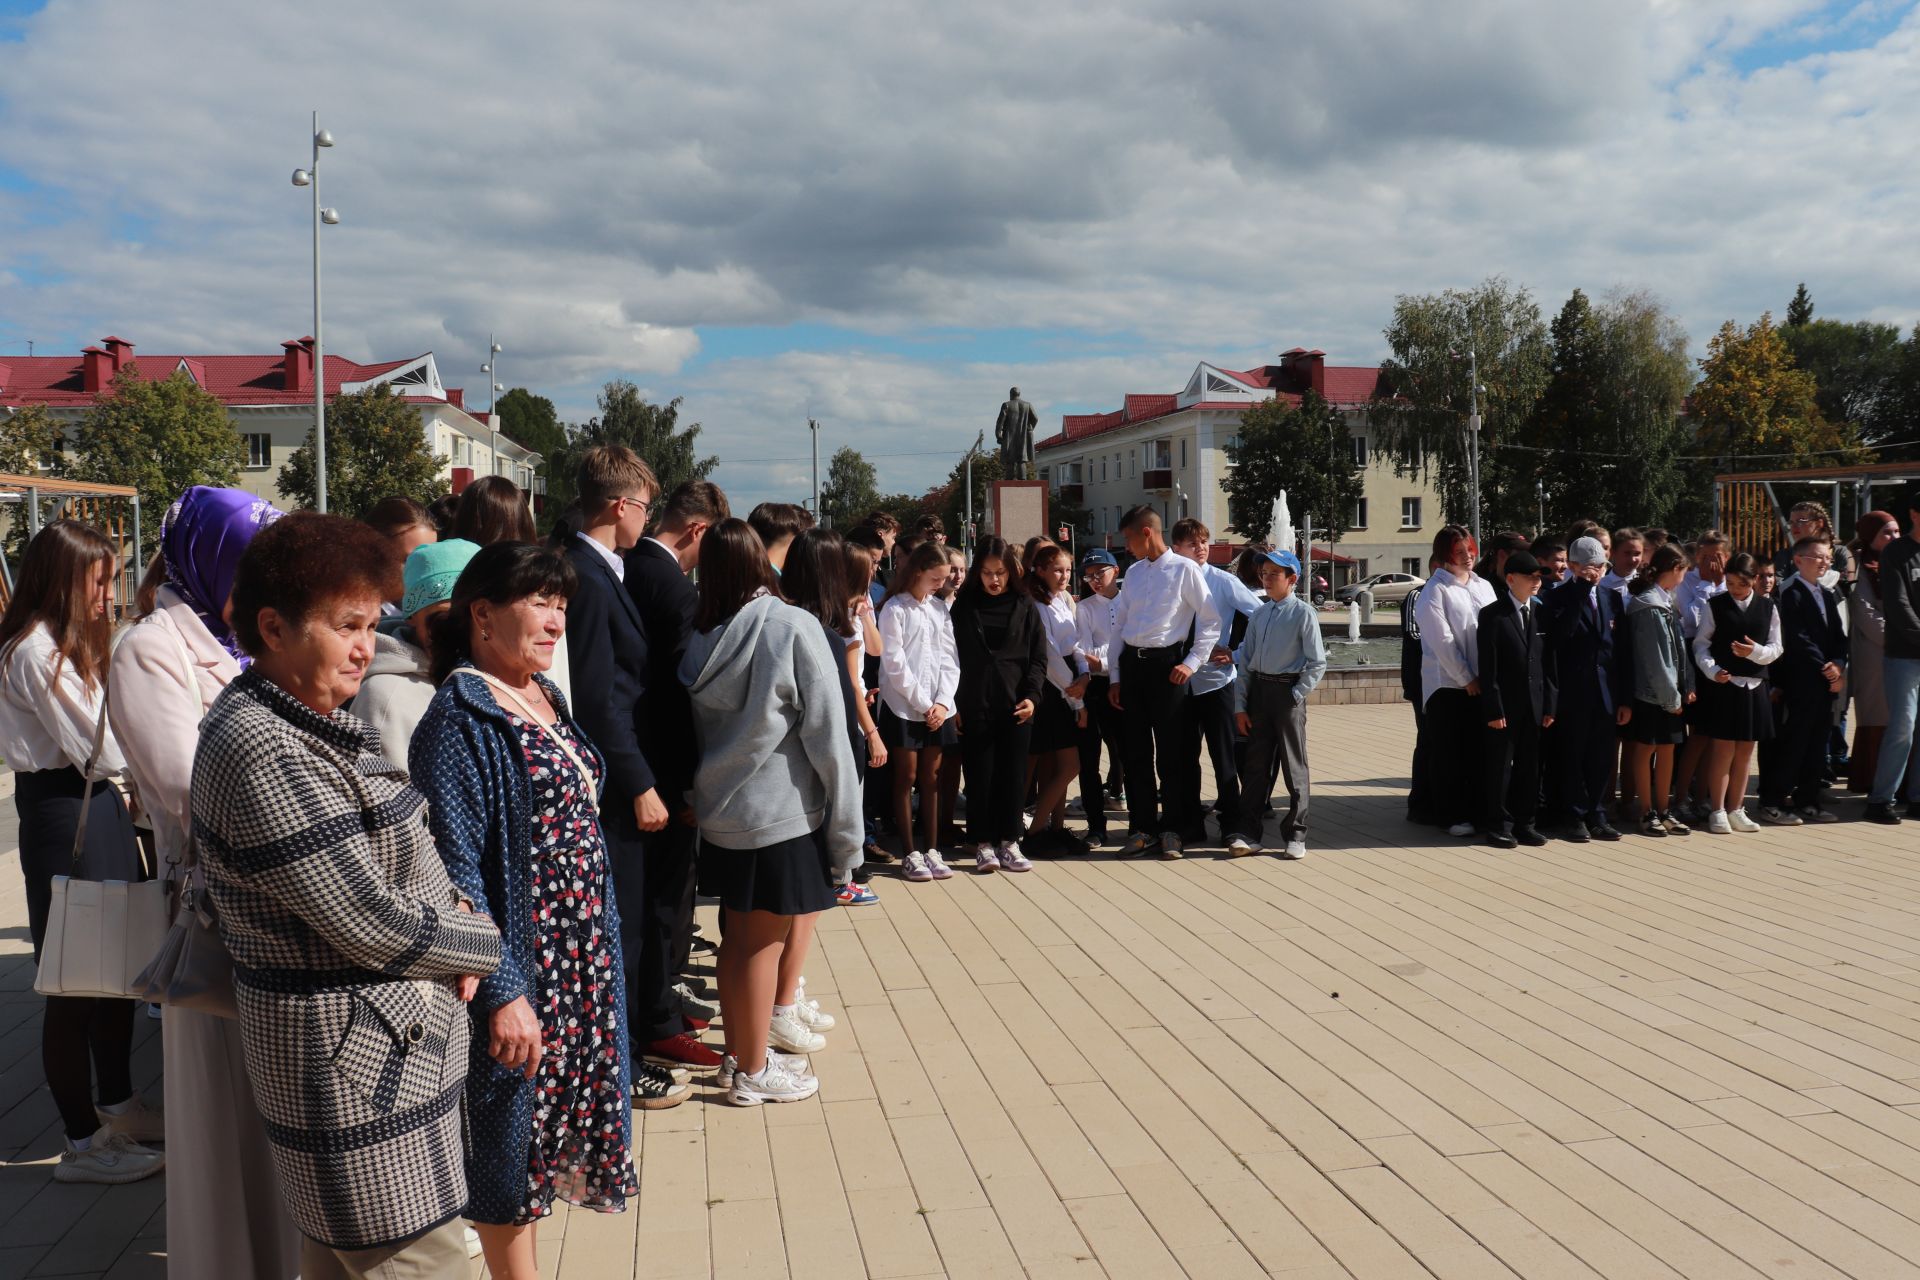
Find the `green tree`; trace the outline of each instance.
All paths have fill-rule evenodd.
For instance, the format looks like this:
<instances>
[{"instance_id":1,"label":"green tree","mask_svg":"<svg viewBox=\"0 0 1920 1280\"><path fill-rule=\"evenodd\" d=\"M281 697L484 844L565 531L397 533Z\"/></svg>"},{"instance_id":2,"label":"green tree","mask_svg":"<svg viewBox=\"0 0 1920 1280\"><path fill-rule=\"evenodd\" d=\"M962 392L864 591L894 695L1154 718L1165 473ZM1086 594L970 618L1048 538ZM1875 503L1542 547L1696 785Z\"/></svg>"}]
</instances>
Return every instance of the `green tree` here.
<instances>
[{"instance_id":1,"label":"green tree","mask_svg":"<svg viewBox=\"0 0 1920 1280\"><path fill-rule=\"evenodd\" d=\"M447 490L439 475L448 458L432 453L419 412L395 388L382 384L334 397L326 413L328 506L330 513L356 518L386 496L405 495L426 504ZM275 485L282 496L305 508L315 503L314 436L310 427L305 443L293 454Z\"/></svg>"},{"instance_id":2,"label":"green tree","mask_svg":"<svg viewBox=\"0 0 1920 1280\"><path fill-rule=\"evenodd\" d=\"M876 470L857 449L844 445L831 456L820 496L822 514L828 527L844 530L854 527L879 501Z\"/></svg>"},{"instance_id":3,"label":"green tree","mask_svg":"<svg viewBox=\"0 0 1920 1280\"><path fill-rule=\"evenodd\" d=\"M641 399L638 388L628 380L616 379L607 383L598 398L599 414L585 424L568 428L568 441L551 459L543 521L550 523L573 505L575 493L574 474L580 454L597 445L622 445L634 450L650 465L664 496L685 481L707 478L720 462L717 456L698 457L696 450L701 424L678 425L681 397L660 406Z\"/></svg>"},{"instance_id":4,"label":"green tree","mask_svg":"<svg viewBox=\"0 0 1920 1280\"><path fill-rule=\"evenodd\" d=\"M1399 297L1385 335L1393 354L1382 364L1376 398L1368 414L1376 443L1396 464L1434 478L1448 520L1463 521L1472 511L1467 423L1472 402L1469 354L1477 356L1481 417L1480 467L1484 528L1529 526L1534 505L1533 463L1504 445L1523 442L1536 403L1549 381L1551 355L1547 328L1530 293L1493 276L1472 289Z\"/></svg>"},{"instance_id":5,"label":"green tree","mask_svg":"<svg viewBox=\"0 0 1920 1280\"><path fill-rule=\"evenodd\" d=\"M501 420L499 431L515 443L539 453L548 461L567 444L566 427L561 423L554 405L550 399L532 394L524 388L516 387L501 395L496 405L496 411ZM541 470L545 473L546 461Z\"/></svg>"},{"instance_id":6,"label":"green tree","mask_svg":"<svg viewBox=\"0 0 1920 1280\"><path fill-rule=\"evenodd\" d=\"M1824 318L1786 326L1779 333L1799 368L1813 375L1816 385L1815 402L1828 422L1854 424L1864 442L1874 444L1884 440L1898 440L1911 433L1911 420L1894 411L1894 386L1904 358L1902 336L1896 325L1866 321L1846 322Z\"/></svg>"},{"instance_id":7,"label":"green tree","mask_svg":"<svg viewBox=\"0 0 1920 1280\"><path fill-rule=\"evenodd\" d=\"M65 470L64 430L43 405L29 404L0 417L0 473L31 476L37 474L40 466L46 463L51 473L58 475Z\"/></svg>"},{"instance_id":8,"label":"green tree","mask_svg":"<svg viewBox=\"0 0 1920 1280\"><path fill-rule=\"evenodd\" d=\"M1786 311L1785 328L1797 328L1807 324L1812 320L1814 312L1814 304L1804 282L1800 281Z\"/></svg>"},{"instance_id":9,"label":"green tree","mask_svg":"<svg viewBox=\"0 0 1920 1280\"><path fill-rule=\"evenodd\" d=\"M133 486L150 516L142 527L149 544L157 533L159 517L189 486L234 486L246 457L245 445L220 400L199 386L184 370L177 370L164 380L150 382L137 377L137 362L129 362L114 377L108 389L96 396L93 407L75 432L72 476L79 480Z\"/></svg>"},{"instance_id":10,"label":"green tree","mask_svg":"<svg viewBox=\"0 0 1920 1280\"><path fill-rule=\"evenodd\" d=\"M1741 471L1743 459L1755 459L1743 469L1780 469L1799 466L1840 465L1868 457L1852 424L1832 424L1822 415L1816 397L1818 387L1813 375L1799 367L1768 312L1745 330L1729 319L1709 343L1707 356L1700 361L1701 379L1689 397L1704 453L1724 459L1727 471Z\"/></svg>"},{"instance_id":11,"label":"green tree","mask_svg":"<svg viewBox=\"0 0 1920 1280\"><path fill-rule=\"evenodd\" d=\"M921 510L930 510L941 517L951 543L965 546L967 462L963 457L953 468L946 481L930 490L920 501ZM982 453L974 456L972 464L973 499L972 510L981 533L985 533L990 509L990 484L1003 478L1000 462L996 453Z\"/></svg>"},{"instance_id":12,"label":"green tree","mask_svg":"<svg viewBox=\"0 0 1920 1280\"><path fill-rule=\"evenodd\" d=\"M1260 402L1241 415L1238 444L1227 447L1231 468L1223 484L1229 500L1230 525L1251 540L1265 540L1270 532L1272 504L1284 489L1296 522L1311 514L1315 535L1336 543L1349 526L1355 505L1364 495L1364 473L1355 459L1344 415L1313 390L1306 391L1297 405L1279 397Z\"/></svg>"}]
</instances>

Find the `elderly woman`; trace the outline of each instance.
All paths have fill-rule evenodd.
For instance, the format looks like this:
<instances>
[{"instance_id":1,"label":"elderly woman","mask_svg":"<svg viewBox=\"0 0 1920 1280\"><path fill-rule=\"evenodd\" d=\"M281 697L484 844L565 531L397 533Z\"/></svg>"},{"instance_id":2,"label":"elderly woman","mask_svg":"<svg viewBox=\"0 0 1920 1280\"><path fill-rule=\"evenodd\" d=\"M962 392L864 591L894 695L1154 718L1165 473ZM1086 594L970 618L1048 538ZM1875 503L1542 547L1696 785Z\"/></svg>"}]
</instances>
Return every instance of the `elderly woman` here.
<instances>
[{"instance_id":1,"label":"elderly woman","mask_svg":"<svg viewBox=\"0 0 1920 1280\"><path fill-rule=\"evenodd\" d=\"M224 617L240 557L257 533L282 515L276 508L244 491L195 486L168 510L161 526L161 578L152 606L126 634L114 652L107 689L111 723L151 826L162 870L179 865L187 857L191 771L202 718L219 695L250 662ZM300 1236L284 1204L235 1021L190 1009L170 1008L163 1024L162 1039L167 1096L167 1153L171 1174L166 1210L168 1272L175 1277L229 1276L292 1277L299 1274Z\"/></svg>"},{"instance_id":2,"label":"elderly woman","mask_svg":"<svg viewBox=\"0 0 1920 1280\"><path fill-rule=\"evenodd\" d=\"M441 686L413 738L409 764L429 799L432 831L453 881L501 924L505 951L498 969L481 983L471 1014L474 1024L468 1087L470 1218L478 1228L491 1275L507 1280L536 1276L535 1228L556 1197L599 1211L620 1211L638 1190L631 1157L630 1102L643 1108L675 1105L688 1091L667 1072L635 1064L629 1045L618 915L597 801L606 772L600 755L569 716L565 699L544 673L565 627L565 606L577 580L570 562L559 552L511 541L483 548L463 571L435 637L434 673Z\"/></svg>"},{"instance_id":3,"label":"elderly woman","mask_svg":"<svg viewBox=\"0 0 1920 1280\"><path fill-rule=\"evenodd\" d=\"M406 762L412 735L431 702L437 686L431 676L431 645L433 629L447 612L455 582L480 547L460 538L420 546L406 557L403 568L403 593L398 615L386 618L378 628L373 659L350 710L379 733L389 760Z\"/></svg>"},{"instance_id":4,"label":"elderly woman","mask_svg":"<svg viewBox=\"0 0 1920 1280\"><path fill-rule=\"evenodd\" d=\"M469 1270L459 1217L468 1199L461 1143L469 1026L462 1003L500 962L500 933L450 881L426 827L425 801L363 722L343 711L367 668L393 556L376 531L342 517L302 513L260 530L238 561L229 610L232 631L253 663L218 696L202 723L189 796L193 830L225 943L231 953L246 1062L292 1218L305 1236L300 1267L305 1278L384 1274L464 1278Z\"/></svg>"},{"instance_id":5,"label":"elderly woman","mask_svg":"<svg viewBox=\"0 0 1920 1280\"><path fill-rule=\"evenodd\" d=\"M1851 550L1860 571L1849 604L1850 649L1848 675L1855 731L1848 776L1848 790L1870 793L1890 713L1885 685L1885 614L1878 587L1880 559L1887 546L1900 535L1899 521L1887 511L1872 510L1859 517Z\"/></svg>"}]
</instances>

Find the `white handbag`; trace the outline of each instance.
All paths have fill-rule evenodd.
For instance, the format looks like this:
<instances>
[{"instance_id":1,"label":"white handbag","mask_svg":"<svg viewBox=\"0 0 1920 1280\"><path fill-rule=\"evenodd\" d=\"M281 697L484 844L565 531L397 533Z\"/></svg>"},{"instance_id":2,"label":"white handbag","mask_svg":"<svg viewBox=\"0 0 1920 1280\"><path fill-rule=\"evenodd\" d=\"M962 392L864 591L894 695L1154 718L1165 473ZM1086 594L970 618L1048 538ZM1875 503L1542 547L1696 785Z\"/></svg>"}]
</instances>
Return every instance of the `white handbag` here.
<instances>
[{"instance_id":1,"label":"white handbag","mask_svg":"<svg viewBox=\"0 0 1920 1280\"><path fill-rule=\"evenodd\" d=\"M34 989L40 995L91 998L131 998L139 988L136 980L160 948L170 927L169 893L165 881L96 881L58 875L52 879L50 908ZM107 714L104 697L91 754L85 769L86 779L72 857L76 868L83 850L94 785L93 772L104 742Z\"/></svg>"}]
</instances>

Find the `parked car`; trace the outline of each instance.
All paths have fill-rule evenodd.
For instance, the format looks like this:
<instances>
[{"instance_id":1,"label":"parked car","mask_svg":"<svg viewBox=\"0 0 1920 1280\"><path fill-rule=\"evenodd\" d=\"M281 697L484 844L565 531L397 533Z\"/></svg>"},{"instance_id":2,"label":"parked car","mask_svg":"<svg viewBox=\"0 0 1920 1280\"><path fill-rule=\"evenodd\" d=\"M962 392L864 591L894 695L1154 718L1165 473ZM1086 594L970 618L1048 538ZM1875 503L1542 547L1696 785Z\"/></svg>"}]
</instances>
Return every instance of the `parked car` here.
<instances>
[{"instance_id":1,"label":"parked car","mask_svg":"<svg viewBox=\"0 0 1920 1280\"><path fill-rule=\"evenodd\" d=\"M1403 602L1407 596L1422 586L1426 579L1406 573L1390 572L1377 574L1340 588L1335 596L1338 601L1344 603L1356 600L1362 590L1371 590L1374 603L1378 605Z\"/></svg>"},{"instance_id":2,"label":"parked car","mask_svg":"<svg viewBox=\"0 0 1920 1280\"><path fill-rule=\"evenodd\" d=\"M1314 607L1324 606L1331 595L1329 581L1325 575L1316 572L1313 576L1309 599Z\"/></svg>"}]
</instances>

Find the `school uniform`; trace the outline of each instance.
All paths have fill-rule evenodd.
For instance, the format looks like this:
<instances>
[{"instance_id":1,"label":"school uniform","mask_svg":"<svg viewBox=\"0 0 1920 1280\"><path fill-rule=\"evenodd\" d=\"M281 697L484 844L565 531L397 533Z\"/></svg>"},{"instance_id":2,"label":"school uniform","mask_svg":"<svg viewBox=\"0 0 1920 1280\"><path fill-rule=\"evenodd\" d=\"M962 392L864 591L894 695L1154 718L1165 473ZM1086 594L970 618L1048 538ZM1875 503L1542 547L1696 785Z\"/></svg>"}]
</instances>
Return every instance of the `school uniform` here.
<instances>
[{"instance_id":1,"label":"school uniform","mask_svg":"<svg viewBox=\"0 0 1920 1280\"><path fill-rule=\"evenodd\" d=\"M1415 607L1422 649L1420 680L1425 703L1421 747L1430 762L1431 812L1436 822L1451 826L1474 823L1479 815L1478 765L1485 725L1466 687L1478 677L1477 629L1480 611L1495 601L1495 590L1484 578L1469 573L1463 581L1441 568L1422 589Z\"/></svg>"},{"instance_id":2,"label":"school uniform","mask_svg":"<svg viewBox=\"0 0 1920 1280\"><path fill-rule=\"evenodd\" d=\"M1185 726L1192 709L1184 687L1170 682L1172 670L1182 664L1195 673L1203 668L1221 633L1221 621L1198 564L1168 549L1155 559L1135 561L1127 571L1115 619L1123 650L1111 681L1121 687L1126 736L1129 820L1131 831L1152 837L1171 832L1186 838L1204 835L1198 755L1188 750Z\"/></svg>"},{"instance_id":3,"label":"school uniform","mask_svg":"<svg viewBox=\"0 0 1920 1280\"><path fill-rule=\"evenodd\" d=\"M1761 793L1763 805L1784 808L1819 808L1825 793L1824 771L1827 739L1835 696L1820 671L1829 661L1845 669L1849 644L1839 615L1838 597L1827 588L1796 576L1777 589L1784 653L1770 672L1783 695L1778 714L1779 735L1761 751Z\"/></svg>"},{"instance_id":4,"label":"school uniform","mask_svg":"<svg viewBox=\"0 0 1920 1280\"><path fill-rule=\"evenodd\" d=\"M1695 664L1704 677L1697 691L1698 730L1713 739L1736 742L1765 742L1775 736L1766 671L1784 652L1781 618L1774 600L1752 594L1743 603L1724 593L1712 597L1702 614L1691 645ZM1748 657L1736 656L1732 647L1736 641L1750 641L1755 647ZM1716 679L1723 670L1731 677L1724 683Z\"/></svg>"},{"instance_id":5,"label":"school uniform","mask_svg":"<svg viewBox=\"0 0 1920 1280\"><path fill-rule=\"evenodd\" d=\"M1047 644L1047 679L1035 717L1029 747L1031 755L1043 755L1078 747L1080 734L1078 719L1084 704L1081 698L1068 695L1066 691L1084 674L1084 659L1078 648L1076 615L1071 597L1064 592L1052 596L1047 602L1032 601Z\"/></svg>"},{"instance_id":6,"label":"school uniform","mask_svg":"<svg viewBox=\"0 0 1920 1280\"><path fill-rule=\"evenodd\" d=\"M1118 659L1119 648L1114 623L1119 597L1110 599L1095 593L1081 600L1076 607L1076 641L1083 656L1099 662L1099 670L1091 675L1084 699L1089 721L1079 734L1080 789L1089 839L1102 844L1106 835L1106 794L1119 794L1123 784L1124 729L1123 713L1111 706L1108 696L1111 664ZM1105 746L1109 765L1103 786L1101 768L1101 748Z\"/></svg>"},{"instance_id":7,"label":"school uniform","mask_svg":"<svg viewBox=\"0 0 1920 1280\"><path fill-rule=\"evenodd\" d=\"M1421 674L1421 639L1417 613L1418 598L1425 584L1408 593L1401 605L1401 652L1400 667L1403 696L1413 709L1416 733L1407 803L1409 821L1429 822L1432 809L1431 767L1424 728L1425 711Z\"/></svg>"},{"instance_id":8,"label":"school uniform","mask_svg":"<svg viewBox=\"0 0 1920 1280\"><path fill-rule=\"evenodd\" d=\"M1554 714L1555 684L1546 639L1545 611L1536 599L1520 602L1510 595L1480 611L1476 639L1479 657L1479 713L1487 728L1483 772L1483 827L1492 834L1509 835L1532 828L1538 809L1542 721ZM1494 729L1492 723L1503 719L1506 728Z\"/></svg>"},{"instance_id":9,"label":"school uniform","mask_svg":"<svg viewBox=\"0 0 1920 1280\"><path fill-rule=\"evenodd\" d=\"M1575 577L1545 593L1548 648L1556 671L1556 722L1546 733L1549 760L1556 779L1552 792L1565 815L1589 829L1607 830L1606 791L1616 752L1615 704L1611 676L1620 613L1619 596L1603 586Z\"/></svg>"},{"instance_id":10,"label":"school uniform","mask_svg":"<svg viewBox=\"0 0 1920 1280\"><path fill-rule=\"evenodd\" d=\"M1677 745L1684 743L1686 694L1693 690L1693 665L1687 651L1671 596L1656 584L1631 597L1614 651L1614 705L1630 706L1632 714L1618 736L1624 740L1649 745Z\"/></svg>"},{"instance_id":11,"label":"school uniform","mask_svg":"<svg viewBox=\"0 0 1920 1280\"><path fill-rule=\"evenodd\" d=\"M1196 671L1186 686L1190 703L1189 748L1196 758L1203 740L1214 769L1217 792L1215 810L1223 824L1231 824L1239 810L1240 788L1234 748L1234 702L1235 666L1231 663L1218 664L1209 660ZM1262 603L1237 576L1214 565L1202 565L1202 575L1224 629L1240 616L1251 616Z\"/></svg>"},{"instance_id":12,"label":"school uniform","mask_svg":"<svg viewBox=\"0 0 1920 1280\"><path fill-rule=\"evenodd\" d=\"M1235 653L1235 683L1228 689L1235 713L1245 712L1251 721L1247 753L1247 777L1263 779L1272 775L1275 758L1287 784L1291 804L1282 824L1284 840L1304 840L1308 823L1311 787L1307 755L1306 700L1325 673L1328 657L1313 606L1296 594L1282 600L1265 602L1250 616L1244 640ZM1266 796L1258 786L1241 789L1239 811L1222 810L1222 824L1235 823L1235 831L1257 841L1261 837Z\"/></svg>"},{"instance_id":13,"label":"school uniform","mask_svg":"<svg viewBox=\"0 0 1920 1280\"><path fill-rule=\"evenodd\" d=\"M1021 701L1032 701L1037 709L1046 677L1046 639L1030 597L1011 589L997 596L962 588L951 614L959 664L956 708L959 718L959 739L966 785L968 839L976 845L1018 841L1023 833L1022 815L1032 722L1015 722L1013 711Z\"/></svg>"}]
</instances>

